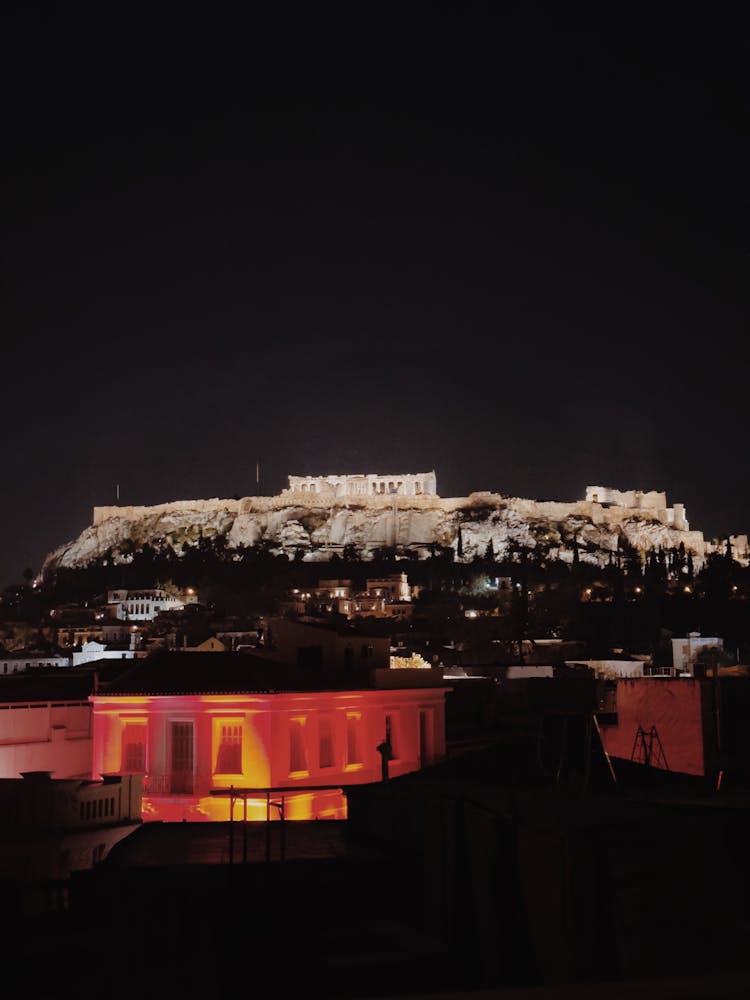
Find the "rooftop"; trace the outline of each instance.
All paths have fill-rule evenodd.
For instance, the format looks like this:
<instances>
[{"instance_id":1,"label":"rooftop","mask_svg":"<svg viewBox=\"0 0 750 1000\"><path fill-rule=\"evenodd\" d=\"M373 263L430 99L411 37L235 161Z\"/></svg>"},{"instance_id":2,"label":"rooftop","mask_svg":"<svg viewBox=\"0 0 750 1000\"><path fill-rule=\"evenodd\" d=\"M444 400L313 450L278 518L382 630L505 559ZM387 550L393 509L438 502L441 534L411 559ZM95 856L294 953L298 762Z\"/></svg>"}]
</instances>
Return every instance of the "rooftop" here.
<instances>
[{"instance_id":1,"label":"rooftop","mask_svg":"<svg viewBox=\"0 0 750 1000\"><path fill-rule=\"evenodd\" d=\"M160 696L177 695L244 694L268 694L297 691L306 692L326 690L357 690L371 688L369 673L324 672L271 661L248 653L222 652L192 652L158 649L144 659L127 661L130 667L113 681L100 688L100 694L119 696L132 695Z\"/></svg>"}]
</instances>

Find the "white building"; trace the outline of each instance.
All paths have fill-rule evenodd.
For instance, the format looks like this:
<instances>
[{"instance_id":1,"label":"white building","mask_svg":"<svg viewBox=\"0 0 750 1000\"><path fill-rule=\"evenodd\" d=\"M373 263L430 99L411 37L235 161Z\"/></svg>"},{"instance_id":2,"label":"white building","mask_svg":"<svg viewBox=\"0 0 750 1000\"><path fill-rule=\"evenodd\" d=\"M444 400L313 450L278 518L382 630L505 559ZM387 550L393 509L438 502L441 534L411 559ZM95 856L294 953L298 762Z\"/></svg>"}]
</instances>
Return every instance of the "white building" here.
<instances>
[{"instance_id":1,"label":"white building","mask_svg":"<svg viewBox=\"0 0 750 1000\"><path fill-rule=\"evenodd\" d=\"M391 574L387 577L378 579L366 579L366 589L367 595L377 597L384 596L391 601L402 602L411 601L412 595L406 572L398 574Z\"/></svg>"},{"instance_id":2,"label":"white building","mask_svg":"<svg viewBox=\"0 0 750 1000\"><path fill-rule=\"evenodd\" d=\"M0 661L0 675L8 675L32 668L49 667L67 668L71 666L71 657L62 655L17 653L3 657Z\"/></svg>"},{"instance_id":3,"label":"white building","mask_svg":"<svg viewBox=\"0 0 750 1000\"><path fill-rule=\"evenodd\" d=\"M687 674L694 677L697 656L702 650L713 649L719 653L723 652L724 647L723 640L717 637L702 637L699 632L689 632L686 638L672 638L673 672L678 676Z\"/></svg>"},{"instance_id":4,"label":"white building","mask_svg":"<svg viewBox=\"0 0 750 1000\"><path fill-rule=\"evenodd\" d=\"M136 621L153 621L161 612L180 611L188 604L195 604L198 600L193 588L189 588L178 596L168 594L164 589L140 590L112 590L107 593L107 604L114 607L115 617L121 620Z\"/></svg>"},{"instance_id":5,"label":"white building","mask_svg":"<svg viewBox=\"0 0 750 1000\"><path fill-rule=\"evenodd\" d=\"M99 642L93 640L84 644L80 651L74 650L72 654L73 666L78 667L97 660L110 659L134 659L138 655L135 641L131 642L131 647L127 649L111 649Z\"/></svg>"}]
</instances>

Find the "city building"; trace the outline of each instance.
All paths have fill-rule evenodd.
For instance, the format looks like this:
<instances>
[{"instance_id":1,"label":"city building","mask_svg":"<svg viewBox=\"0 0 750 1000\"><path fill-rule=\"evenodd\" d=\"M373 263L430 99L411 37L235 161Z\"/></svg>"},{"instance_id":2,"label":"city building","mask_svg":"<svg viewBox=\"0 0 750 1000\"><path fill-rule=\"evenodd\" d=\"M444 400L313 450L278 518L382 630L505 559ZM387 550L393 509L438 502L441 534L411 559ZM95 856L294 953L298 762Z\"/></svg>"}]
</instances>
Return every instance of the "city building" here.
<instances>
[{"instance_id":1,"label":"city building","mask_svg":"<svg viewBox=\"0 0 750 1000\"><path fill-rule=\"evenodd\" d=\"M85 643L80 650L73 650L71 657L73 666L77 667L101 660L127 660L136 658L139 654L140 648L140 635L134 631L127 647L122 646L111 648L102 643L93 640Z\"/></svg>"},{"instance_id":2,"label":"city building","mask_svg":"<svg viewBox=\"0 0 750 1000\"><path fill-rule=\"evenodd\" d=\"M72 662L72 657L57 654L30 652L19 652L12 654L6 654L0 658L0 675L8 675L31 669L49 667L65 668L70 666Z\"/></svg>"},{"instance_id":3,"label":"city building","mask_svg":"<svg viewBox=\"0 0 750 1000\"><path fill-rule=\"evenodd\" d=\"M189 588L177 595L169 593L163 589L158 588L143 590L110 590L107 594L107 605L109 610L117 619L131 621L151 621L163 612L183 610L187 604L198 604L198 598L193 588Z\"/></svg>"},{"instance_id":4,"label":"city building","mask_svg":"<svg viewBox=\"0 0 750 1000\"><path fill-rule=\"evenodd\" d=\"M390 746L388 760L389 774L395 777L439 761L445 756L445 687L440 669L389 669L386 653L374 650L364 658L364 669L341 668L337 660L319 671L307 656L299 656L297 667L243 653L189 653L164 651L139 662L90 699L93 706L93 775L136 772L144 774L144 820L228 820L231 789L247 789L247 819L266 819L269 799L283 793L285 819L342 818L346 815L345 789L348 785L381 780L386 739Z\"/></svg>"},{"instance_id":5,"label":"city building","mask_svg":"<svg viewBox=\"0 0 750 1000\"><path fill-rule=\"evenodd\" d=\"M720 654L724 649L723 639L716 637L704 637L698 632L689 632L685 638L672 638L672 647L673 671L677 676L687 675L694 676L696 664L701 653L712 651Z\"/></svg>"},{"instance_id":6,"label":"city building","mask_svg":"<svg viewBox=\"0 0 750 1000\"><path fill-rule=\"evenodd\" d=\"M390 637L386 635L372 635L366 624L344 623L340 625L317 621L297 621L273 616L266 621L263 646L257 654L280 663L307 667L322 673L352 672L389 667Z\"/></svg>"},{"instance_id":7,"label":"city building","mask_svg":"<svg viewBox=\"0 0 750 1000\"><path fill-rule=\"evenodd\" d=\"M141 823L142 776L137 774L120 776L108 775L98 780L53 777L51 771L26 771L16 778L0 778L0 887L15 886L21 913L43 913L66 908L67 881L73 872L91 868L105 859L114 845L134 831Z\"/></svg>"},{"instance_id":8,"label":"city building","mask_svg":"<svg viewBox=\"0 0 750 1000\"><path fill-rule=\"evenodd\" d=\"M370 617L404 619L412 615L412 589L409 585L406 573L396 573L384 578L366 580L364 589L356 589L351 579L320 579L317 586L300 589L294 587L284 605L284 610L298 615L311 614L335 614L349 619Z\"/></svg>"}]
</instances>

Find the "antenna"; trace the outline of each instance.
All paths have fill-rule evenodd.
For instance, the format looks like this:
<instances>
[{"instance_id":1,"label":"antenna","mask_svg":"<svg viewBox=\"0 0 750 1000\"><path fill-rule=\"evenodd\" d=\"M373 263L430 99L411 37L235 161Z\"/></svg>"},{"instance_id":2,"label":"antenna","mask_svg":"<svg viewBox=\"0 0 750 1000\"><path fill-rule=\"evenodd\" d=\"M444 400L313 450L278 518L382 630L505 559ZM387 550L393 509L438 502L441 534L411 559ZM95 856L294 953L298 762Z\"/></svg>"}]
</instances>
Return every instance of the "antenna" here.
<instances>
[{"instance_id":1,"label":"antenna","mask_svg":"<svg viewBox=\"0 0 750 1000\"><path fill-rule=\"evenodd\" d=\"M260 477L259 474L259 462L260 461L256 460L256 489L259 488Z\"/></svg>"},{"instance_id":2,"label":"antenna","mask_svg":"<svg viewBox=\"0 0 750 1000\"><path fill-rule=\"evenodd\" d=\"M116 498L119 503L120 495L120 486L119 481L116 485Z\"/></svg>"}]
</instances>

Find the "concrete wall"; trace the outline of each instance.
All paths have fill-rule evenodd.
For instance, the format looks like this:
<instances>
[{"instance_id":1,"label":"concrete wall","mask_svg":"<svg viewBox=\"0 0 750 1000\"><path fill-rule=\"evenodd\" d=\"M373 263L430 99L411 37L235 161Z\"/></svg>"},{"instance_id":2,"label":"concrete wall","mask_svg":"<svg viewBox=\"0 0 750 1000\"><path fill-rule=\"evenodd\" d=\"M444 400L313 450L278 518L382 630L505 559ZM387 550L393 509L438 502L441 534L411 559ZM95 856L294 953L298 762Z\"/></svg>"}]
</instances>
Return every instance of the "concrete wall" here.
<instances>
[{"instance_id":1,"label":"concrete wall","mask_svg":"<svg viewBox=\"0 0 750 1000\"><path fill-rule=\"evenodd\" d=\"M280 618L273 618L268 621L268 634L264 645L256 654L282 663L297 664L299 649L320 648L321 666L324 670L344 670L348 667L373 669L389 667L390 637L374 636L356 633L339 633L335 630Z\"/></svg>"},{"instance_id":2,"label":"concrete wall","mask_svg":"<svg viewBox=\"0 0 750 1000\"><path fill-rule=\"evenodd\" d=\"M567 666L582 665L593 671L596 679L640 678L644 676L644 662L639 660L577 660L565 661Z\"/></svg>"},{"instance_id":3,"label":"concrete wall","mask_svg":"<svg viewBox=\"0 0 750 1000\"><path fill-rule=\"evenodd\" d=\"M91 772L92 739L91 734L91 705L87 702L52 703L36 701L32 703L0 703L0 778L17 778L24 771L51 771L54 778L88 777Z\"/></svg>"},{"instance_id":4,"label":"concrete wall","mask_svg":"<svg viewBox=\"0 0 750 1000\"><path fill-rule=\"evenodd\" d=\"M647 734L654 725L670 770L699 776L705 774L705 717L703 688L700 681L692 679L670 679L645 678L617 681L616 701L617 725L602 725L602 733L606 749L611 756L630 760L639 725Z\"/></svg>"},{"instance_id":5,"label":"concrete wall","mask_svg":"<svg viewBox=\"0 0 750 1000\"><path fill-rule=\"evenodd\" d=\"M229 499L221 499L215 498L204 500L176 500L153 506L112 505L108 506L98 506L93 508L93 524L96 525L110 518L117 518L134 521L145 517L158 516L195 511L199 513L210 513L220 510L235 513L239 512L240 501Z\"/></svg>"}]
</instances>

